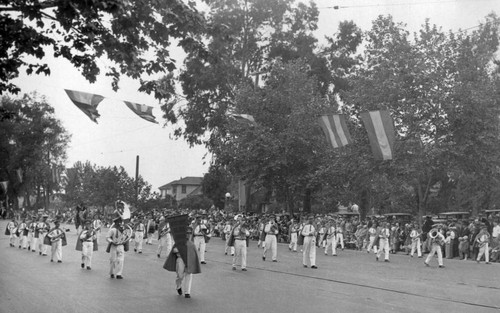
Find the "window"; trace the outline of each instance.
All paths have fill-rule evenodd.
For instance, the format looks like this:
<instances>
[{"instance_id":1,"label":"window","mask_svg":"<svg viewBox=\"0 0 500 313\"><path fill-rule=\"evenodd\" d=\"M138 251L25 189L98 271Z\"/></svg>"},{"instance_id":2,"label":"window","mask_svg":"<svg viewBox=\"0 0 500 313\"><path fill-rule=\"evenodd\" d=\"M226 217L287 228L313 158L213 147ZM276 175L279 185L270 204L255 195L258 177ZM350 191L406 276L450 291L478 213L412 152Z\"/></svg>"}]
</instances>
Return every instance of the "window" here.
<instances>
[{"instance_id":1,"label":"window","mask_svg":"<svg viewBox=\"0 0 500 313\"><path fill-rule=\"evenodd\" d=\"M173 186L172 189L172 193L175 194L177 193L177 189L176 186Z\"/></svg>"},{"instance_id":2,"label":"window","mask_svg":"<svg viewBox=\"0 0 500 313\"><path fill-rule=\"evenodd\" d=\"M182 188L181 193L186 194L186 185L182 185Z\"/></svg>"}]
</instances>

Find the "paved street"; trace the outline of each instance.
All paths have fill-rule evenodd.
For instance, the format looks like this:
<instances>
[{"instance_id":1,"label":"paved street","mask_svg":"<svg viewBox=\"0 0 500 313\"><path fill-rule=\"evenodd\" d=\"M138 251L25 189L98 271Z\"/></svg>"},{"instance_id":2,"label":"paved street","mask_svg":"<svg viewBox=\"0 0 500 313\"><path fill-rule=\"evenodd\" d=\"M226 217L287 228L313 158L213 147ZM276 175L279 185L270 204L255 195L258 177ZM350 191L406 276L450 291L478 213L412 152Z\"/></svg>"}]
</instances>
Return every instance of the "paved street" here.
<instances>
[{"instance_id":1,"label":"paved street","mask_svg":"<svg viewBox=\"0 0 500 313\"><path fill-rule=\"evenodd\" d=\"M261 312L445 312L500 312L500 263L486 265L469 261L445 260L446 269L437 269L437 260L433 260L429 268L424 266L423 259L409 257L405 255L390 255L391 263L376 262L373 254L351 250L339 251L338 257L326 256L319 249L317 260L318 269L302 268L302 254L290 252L285 244L278 244L278 262L262 261L261 256L262 251L254 241L249 248L248 272L231 271L231 257L223 255L224 243L220 238L213 238L208 245L206 257L208 265L202 265L203 273L194 276L191 300L178 296L175 290L175 273L168 272L162 268L166 255L158 259L156 255L156 239L153 245L145 245L143 254L135 254L132 250L125 254L124 280L109 279L109 255L105 251L105 229L99 240L99 251L95 252L91 271L80 269L80 251L75 251L76 233L73 225L62 225L72 230L68 234L68 245L63 248L63 264L50 263L50 256L44 257L34 253L9 247L8 237L3 235L7 222L2 220L0 226L2 233L0 244L0 313L117 312Z\"/></svg>"}]
</instances>

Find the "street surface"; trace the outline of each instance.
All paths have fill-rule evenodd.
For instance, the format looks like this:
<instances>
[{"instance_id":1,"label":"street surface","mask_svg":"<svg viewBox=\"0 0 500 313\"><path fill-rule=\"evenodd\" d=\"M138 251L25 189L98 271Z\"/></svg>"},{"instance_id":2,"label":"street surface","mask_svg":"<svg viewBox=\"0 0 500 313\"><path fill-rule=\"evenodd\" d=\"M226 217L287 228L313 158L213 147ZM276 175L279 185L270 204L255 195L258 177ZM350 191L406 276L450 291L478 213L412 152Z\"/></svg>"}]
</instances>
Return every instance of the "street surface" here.
<instances>
[{"instance_id":1,"label":"street surface","mask_svg":"<svg viewBox=\"0 0 500 313\"><path fill-rule=\"evenodd\" d=\"M208 245L206 256L207 265L202 265L202 273L194 276L190 300L176 294L175 286L175 274L162 269L166 256L156 257L157 240L153 245L143 245L143 254L135 254L132 247L125 257L123 280L109 279L109 254L105 252L105 228L99 239L99 251L94 252L92 271L80 269L81 253L75 249L77 235L73 225L61 225L71 231L67 233L68 245L63 248L63 263L50 263L50 255L45 257L26 250L9 247L8 236L2 235L8 221L1 220L0 259L0 313L6 313L139 312L205 312L209 313L256 312L262 313L293 312L311 313L352 312L500 312L500 263L487 265L469 261L445 260L445 269L438 269L436 259L431 261L431 267L425 267L421 258L412 258L402 254L390 255L390 263L376 262L374 254L351 250L338 251L339 257L325 256L323 250L317 249L317 269L302 268L302 254L290 252L286 244L278 244L278 263L272 263L270 254L262 262L262 249L257 248L257 242L252 241L248 250L248 272L231 271L232 257L224 255L224 242L219 238L213 238Z\"/></svg>"}]
</instances>

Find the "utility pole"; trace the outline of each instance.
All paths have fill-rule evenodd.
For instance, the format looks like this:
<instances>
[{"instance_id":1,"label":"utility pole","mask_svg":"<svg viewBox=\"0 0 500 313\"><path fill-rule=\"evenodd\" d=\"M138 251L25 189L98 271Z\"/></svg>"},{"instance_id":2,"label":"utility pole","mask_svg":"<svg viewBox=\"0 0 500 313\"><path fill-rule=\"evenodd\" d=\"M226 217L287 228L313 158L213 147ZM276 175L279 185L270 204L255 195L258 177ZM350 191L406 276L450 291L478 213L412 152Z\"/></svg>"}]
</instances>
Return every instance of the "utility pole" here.
<instances>
[{"instance_id":1,"label":"utility pole","mask_svg":"<svg viewBox=\"0 0 500 313\"><path fill-rule=\"evenodd\" d=\"M139 155L137 155L136 158L136 165L135 182L135 201L136 211L138 208L138 196L139 188L138 184L139 170Z\"/></svg>"}]
</instances>

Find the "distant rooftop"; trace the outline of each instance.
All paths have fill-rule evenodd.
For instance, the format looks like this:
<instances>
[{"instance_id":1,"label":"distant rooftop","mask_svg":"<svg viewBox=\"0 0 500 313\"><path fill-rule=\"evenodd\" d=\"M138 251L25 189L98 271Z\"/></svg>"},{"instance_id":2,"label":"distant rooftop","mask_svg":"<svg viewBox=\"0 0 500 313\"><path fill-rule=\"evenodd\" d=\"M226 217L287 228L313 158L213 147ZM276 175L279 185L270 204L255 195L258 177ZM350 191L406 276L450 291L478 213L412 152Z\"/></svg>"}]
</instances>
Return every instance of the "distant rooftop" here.
<instances>
[{"instance_id":1,"label":"distant rooftop","mask_svg":"<svg viewBox=\"0 0 500 313\"><path fill-rule=\"evenodd\" d=\"M172 186L181 185L189 185L200 186L202 182L203 178L204 177L192 177L188 176L183 178L182 177L178 180L175 180L171 182L160 187L159 188L160 190L164 189L168 189Z\"/></svg>"}]
</instances>

